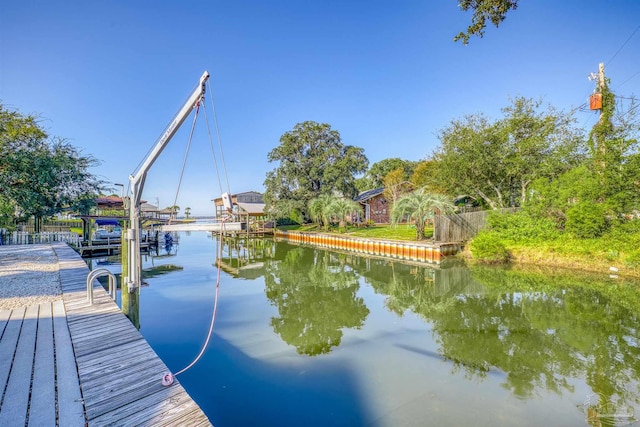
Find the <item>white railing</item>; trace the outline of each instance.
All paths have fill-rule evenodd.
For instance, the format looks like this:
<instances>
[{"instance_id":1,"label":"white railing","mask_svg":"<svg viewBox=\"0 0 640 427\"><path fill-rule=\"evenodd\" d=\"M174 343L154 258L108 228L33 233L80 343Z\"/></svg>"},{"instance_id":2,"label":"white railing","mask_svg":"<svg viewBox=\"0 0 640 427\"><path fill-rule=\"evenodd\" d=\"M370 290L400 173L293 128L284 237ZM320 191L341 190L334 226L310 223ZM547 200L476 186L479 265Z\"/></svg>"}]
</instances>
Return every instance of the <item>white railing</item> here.
<instances>
[{"instance_id":1,"label":"white railing","mask_svg":"<svg viewBox=\"0 0 640 427\"><path fill-rule=\"evenodd\" d=\"M21 245L34 244L58 242L63 242L70 245L79 246L80 244L80 239L78 234L71 232L46 232L36 233L13 231L15 232L3 234L0 244L7 245Z\"/></svg>"}]
</instances>

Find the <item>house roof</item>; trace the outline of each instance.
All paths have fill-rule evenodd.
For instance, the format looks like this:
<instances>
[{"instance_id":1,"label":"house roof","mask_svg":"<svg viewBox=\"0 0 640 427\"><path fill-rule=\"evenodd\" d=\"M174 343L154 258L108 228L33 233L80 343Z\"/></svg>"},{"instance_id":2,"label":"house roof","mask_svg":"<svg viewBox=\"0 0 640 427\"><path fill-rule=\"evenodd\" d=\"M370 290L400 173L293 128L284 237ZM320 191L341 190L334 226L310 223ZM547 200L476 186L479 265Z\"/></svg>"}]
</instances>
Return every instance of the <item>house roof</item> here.
<instances>
[{"instance_id":1,"label":"house roof","mask_svg":"<svg viewBox=\"0 0 640 427\"><path fill-rule=\"evenodd\" d=\"M250 215L255 216L265 215L264 214L265 203L248 203L238 202L237 205L238 207Z\"/></svg>"},{"instance_id":2,"label":"house roof","mask_svg":"<svg viewBox=\"0 0 640 427\"><path fill-rule=\"evenodd\" d=\"M154 205L144 202L142 204L141 202L140 210L143 212L154 212L158 211L158 207Z\"/></svg>"},{"instance_id":3,"label":"house roof","mask_svg":"<svg viewBox=\"0 0 640 427\"><path fill-rule=\"evenodd\" d=\"M123 202L123 201L120 197L116 196L101 196L96 199L97 206L122 206Z\"/></svg>"},{"instance_id":4,"label":"house roof","mask_svg":"<svg viewBox=\"0 0 640 427\"><path fill-rule=\"evenodd\" d=\"M262 194L256 191L246 191L248 192L237 193L231 195L231 199L233 204L237 204L239 201L243 203L263 203ZM223 206L222 196L217 198L213 199L214 204L217 206Z\"/></svg>"},{"instance_id":5,"label":"house roof","mask_svg":"<svg viewBox=\"0 0 640 427\"><path fill-rule=\"evenodd\" d=\"M376 189L366 191L361 193L353 199L355 200L353 201L359 202L363 202L373 198L383 193L385 188L381 187Z\"/></svg>"}]
</instances>

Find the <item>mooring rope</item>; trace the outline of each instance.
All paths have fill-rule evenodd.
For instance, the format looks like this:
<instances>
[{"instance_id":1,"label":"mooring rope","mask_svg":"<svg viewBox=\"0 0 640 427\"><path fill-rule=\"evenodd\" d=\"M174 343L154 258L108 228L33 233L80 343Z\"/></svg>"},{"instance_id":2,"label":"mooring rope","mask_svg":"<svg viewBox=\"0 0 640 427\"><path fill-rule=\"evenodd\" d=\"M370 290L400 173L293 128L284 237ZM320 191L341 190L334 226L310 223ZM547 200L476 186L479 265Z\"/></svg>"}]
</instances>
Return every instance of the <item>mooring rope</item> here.
<instances>
[{"instance_id":1,"label":"mooring rope","mask_svg":"<svg viewBox=\"0 0 640 427\"><path fill-rule=\"evenodd\" d=\"M162 380L163 386L170 386L174 381L175 377L187 371L197 363L205 353L211 339L216 318L218 305L221 275L222 241L226 221L233 216L230 215L223 218L220 224L219 238L218 257L216 284L213 308L209 329L205 340L199 353L191 363L184 368L174 374L170 372L163 375ZM220 175L213 145L213 139L211 134L208 116L204 101L198 104L192 127L179 181L173 206L176 206L179 191L189 150L200 105L204 108L205 120L207 128L212 155L221 192L223 192L222 187L222 182ZM229 193L230 195L230 187L224 157L220 135L210 82L208 82L212 106L222 165Z\"/></svg>"},{"instance_id":2,"label":"mooring rope","mask_svg":"<svg viewBox=\"0 0 640 427\"><path fill-rule=\"evenodd\" d=\"M222 257L222 239L224 226L226 221L229 217L224 217L220 227L219 239L217 271L216 286L212 316L207 336L203 345L199 353L193 361L187 366L174 374L170 373L165 373L162 378L162 385L167 386L173 384L175 377L185 372L193 366L200 360L208 346L211 338L217 313L217 308L218 304L221 274L221 265L220 261Z\"/></svg>"}]
</instances>

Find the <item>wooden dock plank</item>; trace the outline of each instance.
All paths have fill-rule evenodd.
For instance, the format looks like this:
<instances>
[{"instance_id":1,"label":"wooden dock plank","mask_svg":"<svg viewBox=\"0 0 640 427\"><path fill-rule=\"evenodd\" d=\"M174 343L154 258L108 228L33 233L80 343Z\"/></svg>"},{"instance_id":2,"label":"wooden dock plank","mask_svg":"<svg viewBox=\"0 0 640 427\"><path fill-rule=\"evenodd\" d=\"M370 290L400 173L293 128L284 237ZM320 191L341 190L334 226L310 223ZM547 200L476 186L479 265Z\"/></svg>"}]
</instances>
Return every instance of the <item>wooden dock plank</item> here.
<instances>
[{"instance_id":1,"label":"wooden dock plank","mask_svg":"<svg viewBox=\"0 0 640 427\"><path fill-rule=\"evenodd\" d=\"M103 366L109 363L112 363L113 360L121 357L121 355L114 355L112 349L106 348L90 354L77 357L78 364L82 364L85 373L90 373L95 366ZM132 354L133 355L137 355L142 350L146 352L146 347L148 344L143 340L138 340L122 345L119 350L126 355Z\"/></svg>"},{"instance_id":2,"label":"wooden dock plank","mask_svg":"<svg viewBox=\"0 0 640 427\"><path fill-rule=\"evenodd\" d=\"M88 269L75 253L66 246L54 246L59 259L60 273L69 331L72 339L84 401L88 426L109 425L155 425L168 420L176 420L178 426L184 420L189 425L211 425L206 416L177 381L171 387L162 387L160 377L169 370L108 295L102 286L94 286L94 305L89 305L86 300L86 280Z\"/></svg>"},{"instance_id":3,"label":"wooden dock plank","mask_svg":"<svg viewBox=\"0 0 640 427\"><path fill-rule=\"evenodd\" d=\"M111 375L100 378L86 379L82 376L84 394L86 399L95 398L97 402L104 397L124 393L136 393L136 390L141 387L141 382L132 383L128 381L132 376L144 378L144 380L152 384L155 382L160 383L163 373L164 364L154 358L148 358L143 361L138 361L134 364L129 364L125 366L119 371L110 373Z\"/></svg>"},{"instance_id":4,"label":"wooden dock plank","mask_svg":"<svg viewBox=\"0 0 640 427\"><path fill-rule=\"evenodd\" d=\"M55 378L54 352L53 333L53 316L51 303L40 304L36 343L36 350L33 373L32 395L37 398L32 398L29 409L28 425L38 426L42 426L50 424L52 420L56 420L56 401Z\"/></svg>"},{"instance_id":5,"label":"wooden dock plank","mask_svg":"<svg viewBox=\"0 0 640 427\"><path fill-rule=\"evenodd\" d=\"M80 325L70 325L70 329L74 334L74 342L80 343L84 341L90 340L97 335L104 331L104 329L108 329L111 335L116 336L121 333L125 334L129 331L130 323L128 326L122 322L108 322L100 321L98 322L85 322ZM129 333L130 335L135 336L134 334Z\"/></svg>"},{"instance_id":6,"label":"wooden dock plank","mask_svg":"<svg viewBox=\"0 0 640 427\"><path fill-rule=\"evenodd\" d=\"M157 414L161 414L166 412L166 406L173 406L173 402L178 399L183 395L188 396L181 387L175 387L165 387L159 392L137 400L128 402L126 405L120 407L118 411L112 411L95 418L96 425L117 425L128 424L130 419L135 419L134 425L154 425L153 421Z\"/></svg>"},{"instance_id":7,"label":"wooden dock plank","mask_svg":"<svg viewBox=\"0 0 640 427\"><path fill-rule=\"evenodd\" d=\"M3 399L7 385L14 357L16 351L22 323L26 308L22 307L17 309L11 310L9 320L2 337L0 341L0 360L5 363L0 363L0 403L3 403ZM5 404L0 405L0 414L2 414Z\"/></svg>"},{"instance_id":8,"label":"wooden dock plank","mask_svg":"<svg viewBox=\"0 0 640 427\"><path fill-rule=\"evenodd\" d=\"M53 304L53 312L54 336L56 352L56 364L57 378L59 426L81 426L85 424L84 406L80 388L75 358L72 345L70 333L67 325L64 306L62 301L58 301Z\"/></svg>"},{"instance_id":9,"label":"wooden dock plank","mask_svg":"<svg viewBox=\"0 0 640 427\"><path fill-rule=\"evenodd\" d=\"M144 363L144 356L147 351L143 348L142 352L126 352L120 351L120 353L127 356L115 356L111 353L109 357L98 362L91 360L91 364L84 366L83 371L83 386L87 386L93 381L107 376L116 375L121 371L130 369L132 366L136 366L140 363Z\"/></svg>"},{"instance_id":10,"label":"wooden dock plank","mask_svg":"<svg viewBox=\"0 0 640 427\"><path fill-rule=\"evenodd\" d=\"M8 323L11 314L11 310L0 310L0 339L2 339L3 333L5 328Z\"/></svg>"},{"instance_id":11,"label":"wooden dock plank","mask_svg":"<svg viewBox=\"0 0 640 427\"><path fill-rule=\"evenodd\" d=\"M35 352L35 347L38 317L38 305L27 307L20 332L19 339L16 348L16 354L20 356L14 358L0 413L0 425L26 425L33 364Z\"/></svg>"}]
</instances>

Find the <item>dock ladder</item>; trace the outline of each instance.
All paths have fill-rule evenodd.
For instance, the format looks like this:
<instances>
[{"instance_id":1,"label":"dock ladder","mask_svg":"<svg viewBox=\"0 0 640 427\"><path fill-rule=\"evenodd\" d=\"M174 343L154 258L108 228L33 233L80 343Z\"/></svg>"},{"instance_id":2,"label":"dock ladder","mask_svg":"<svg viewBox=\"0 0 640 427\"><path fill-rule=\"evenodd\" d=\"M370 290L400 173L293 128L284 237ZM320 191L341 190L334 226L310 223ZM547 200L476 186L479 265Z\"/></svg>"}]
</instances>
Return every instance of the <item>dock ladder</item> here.
<instances>
[{"instance_id":1,"label":"dock ladder","mask_svg":"<svg viewBox=\"0 0 640 427\"><path fill-rule=\"evenodd\" d=\"M99 268L91 271L87 277L86 286L87 284L87 298L91 306L93 303L93 281L99 277L106 275L109 277L108 288L108 292L112 299L116 302L117 283L117 279L113 273L108 270L104 268Z\"/></svg>"}]
</instances>

